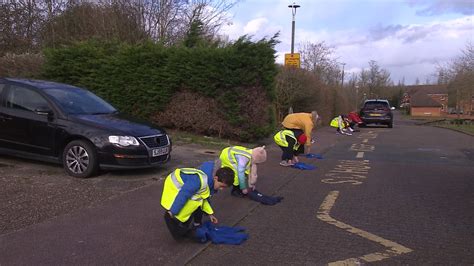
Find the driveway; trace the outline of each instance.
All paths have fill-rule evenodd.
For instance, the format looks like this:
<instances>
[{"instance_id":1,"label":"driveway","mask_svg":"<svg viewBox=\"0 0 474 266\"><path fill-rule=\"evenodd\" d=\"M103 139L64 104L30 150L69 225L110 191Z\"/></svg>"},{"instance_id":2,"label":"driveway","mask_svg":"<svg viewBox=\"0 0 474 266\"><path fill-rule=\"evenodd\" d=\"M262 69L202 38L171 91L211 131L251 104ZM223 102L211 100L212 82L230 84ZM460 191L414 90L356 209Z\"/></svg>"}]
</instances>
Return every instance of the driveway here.
<instances>
[{"instance_id":1,"label":"driveway","mask_svg":"<svg viewBox=\"0 0 474 266\"><path fill-rule=\"evenodd\" d=\"M39 162L0 155L0 234L10 233L35 224L85 208L97 206L108 200L137 189L157 183L172 170L178 167L198 166L203 161L214 159L220 151L196 145L183 143L173 146L172 161L158 168L135 170L102 172L98 176L87 179L74 178L66 174L60 165Z\"/></svg>"}]
</instances>

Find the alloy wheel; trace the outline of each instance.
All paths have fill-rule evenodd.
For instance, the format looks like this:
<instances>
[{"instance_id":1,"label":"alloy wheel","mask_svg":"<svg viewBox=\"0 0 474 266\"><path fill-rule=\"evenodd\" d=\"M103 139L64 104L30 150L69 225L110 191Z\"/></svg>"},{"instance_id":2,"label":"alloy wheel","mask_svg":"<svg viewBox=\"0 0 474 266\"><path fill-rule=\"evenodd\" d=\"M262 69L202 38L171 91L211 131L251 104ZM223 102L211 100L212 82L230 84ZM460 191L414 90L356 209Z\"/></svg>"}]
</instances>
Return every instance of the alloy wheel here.
<instances>
[{"instance_id":1,"label":"alloy wheel","mask_svg":"<svg viewBox=\"0 0 474 266\"><path fill-rule=\"evenodd\" d=\"M90 162L90 158L88 153L87 150L80 146L73 146L67 151L66 158L66 163L69 170L75 174L81 174L88 169Z\"/></svg>"}]
</instances>

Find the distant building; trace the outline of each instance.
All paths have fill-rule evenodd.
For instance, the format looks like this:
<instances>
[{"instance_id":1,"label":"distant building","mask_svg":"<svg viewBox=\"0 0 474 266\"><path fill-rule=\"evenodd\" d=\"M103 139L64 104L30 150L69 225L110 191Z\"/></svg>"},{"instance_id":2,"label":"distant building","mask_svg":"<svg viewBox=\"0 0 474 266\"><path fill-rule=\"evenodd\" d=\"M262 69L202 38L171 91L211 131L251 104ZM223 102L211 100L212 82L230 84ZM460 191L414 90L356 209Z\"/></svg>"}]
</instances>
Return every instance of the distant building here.
<instances>
[{"instance_id":1,"label":"distant building","mask_svg":"<svg viewBox=\"0 0 474 266\"><path fill-rule=\"evenodd\" d=\"M474 95L472 95L470 101L468 99L464 99L461 101L460 108L460 112L461 110L464 114L468 114L470 115L474 114Z\"/></svg>"},{"instance_id":2,"label":"distant building","mask_svg":"<svg viewBox=\"0 0 474 266\"><path fill-rule=\"evenodd\" d=\"M406 86L406 91L402 99L402 107L409 108L411 116L441 116L447 113L448 109L448 90L446 85L415 85L411 86Z\"/></svg>"}]
</instances>

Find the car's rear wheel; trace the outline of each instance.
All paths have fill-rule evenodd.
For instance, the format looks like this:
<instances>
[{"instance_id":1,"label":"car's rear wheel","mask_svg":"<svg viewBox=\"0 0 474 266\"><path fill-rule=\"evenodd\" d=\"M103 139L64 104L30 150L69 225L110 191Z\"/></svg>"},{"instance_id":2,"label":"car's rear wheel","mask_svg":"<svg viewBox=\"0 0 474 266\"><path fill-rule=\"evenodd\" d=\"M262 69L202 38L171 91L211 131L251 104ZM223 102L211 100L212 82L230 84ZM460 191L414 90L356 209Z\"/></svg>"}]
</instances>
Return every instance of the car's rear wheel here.
<instances>
[{"instance_id":1,"label":"car's rear wheel","mask_svg":"<svg viewBox=\"0 0 474 266\"><path fill-rule=\"evenodd\" d=\"M91 143L83 140L74 140L67 144L64 150L62 159L64 168L66 172L73 177L84 178L90 177L97 173L98 167L98 163L97 154L95 149Z\"/></svg>"},{"instance_id":2,"label":"car's rear wheel","mask_svg":"<svg viewBox=\"0 0 474 266\"><path fill-rule=\"evenodd\" d=\"M393 121L392 121L388 123L388 128L393 128Z\"/></svg>"}]
</instances>

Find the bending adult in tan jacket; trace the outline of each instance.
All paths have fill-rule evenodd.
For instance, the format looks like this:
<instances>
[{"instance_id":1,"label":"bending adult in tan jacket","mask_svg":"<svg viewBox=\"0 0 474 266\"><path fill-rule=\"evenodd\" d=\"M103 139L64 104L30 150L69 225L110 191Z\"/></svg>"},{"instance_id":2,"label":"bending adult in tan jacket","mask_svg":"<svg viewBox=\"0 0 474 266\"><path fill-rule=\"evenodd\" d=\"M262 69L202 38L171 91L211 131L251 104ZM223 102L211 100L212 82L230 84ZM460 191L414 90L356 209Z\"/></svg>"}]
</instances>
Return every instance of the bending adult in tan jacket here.
<instances>
[{"instance_id":1,"label":"bending adult in tan jacket","mask_svg":"<svg viewBox=\"0 0 474 266\"><path fill-rule=\"evenodd\" d=\"M299 130L303 132L307 136L307 140L305 144L305 149L304 153L310 153L311 145L313 141L312 136L312 132L314 128L319 117L318 113L315 110L310 113L296 113L288 114L284 119L282 123L283 127L295 131Z\"/></svg>"}]
</instances>

